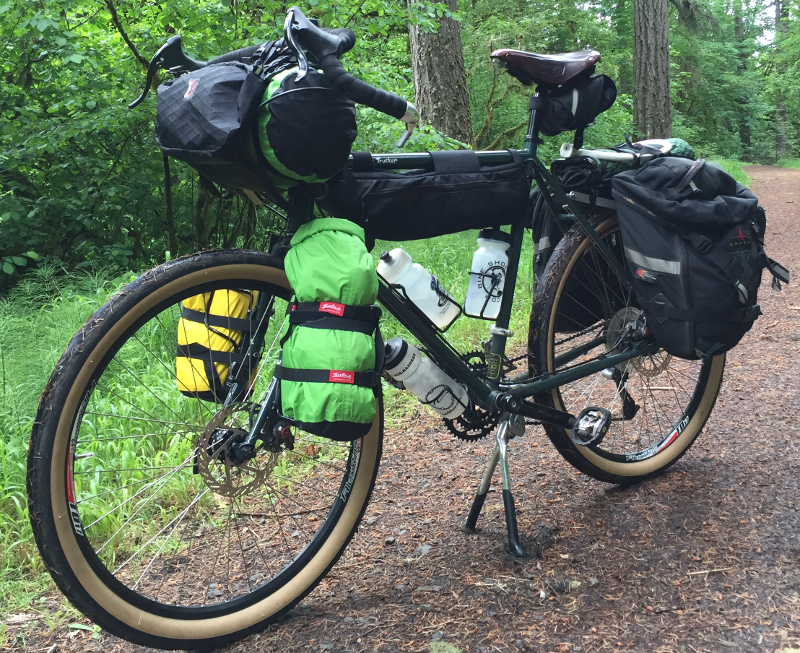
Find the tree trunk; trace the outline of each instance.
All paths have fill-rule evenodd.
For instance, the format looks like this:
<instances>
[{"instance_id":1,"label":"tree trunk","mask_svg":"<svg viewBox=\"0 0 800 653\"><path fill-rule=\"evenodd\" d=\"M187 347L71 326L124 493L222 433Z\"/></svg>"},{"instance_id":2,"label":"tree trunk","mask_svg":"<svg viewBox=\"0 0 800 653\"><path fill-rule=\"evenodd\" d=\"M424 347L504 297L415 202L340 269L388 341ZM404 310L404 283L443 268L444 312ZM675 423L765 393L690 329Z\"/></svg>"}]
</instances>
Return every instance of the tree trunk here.
<instances>
[{"instance_id":1,"label":"tree trunk","mask_svg":"<svg viewBox=\"0 0 800 653\"><path fill-rule=\"evenodd\" d=\"M737 66L737 71L740 76L745 75L747 68L747 63L750 53L746 51L744 22L742 12L742 0L734 0L734 22L738 61ZM743 155L747 160L751 144L751 129L749 121L749 93L744 89L739 96L738 124L740 141Z\"/></svg>"},{"instance_id":2,"label":"tree trunk","mask_svg":"<svg viewBox=\"0 0 800 653\"><path fill-rule=\"evenodd\" d=\"M473 135L459 22L449 18L440 18L438 33L427 33L412 24L409 29L412 66L415 89L415 102L423 121L448 136L472 144ZM457 0L447 0L446 5L454 12L457 8Z\"/></svg>"},{"instance_id":3,"label":"tree trunk","mask_svg":"<svg viewBox=\"0 0 800 653\"><path fill-rule=\"evenodd\" d=\"M668 138L672 136L669 64L669 15L668 0L633 0L634 50L634 121L639 136L649 138Z\"/></svg>"},{"instance_id":4,"label":"tree trunk","mask_svg":"<svg viewBox=\"0 0 800 653\"><path fill-rule=\"evenodd\" d=\"M775 5L776 18L775 37L776 52L778 61L777 70L778 76L782 78L786 76L787 66L783 57L784 43L788 32L789 9L787 0L776 0ZM788 152L787 131L787 118L786 93L779 84L776 90L776 130L775 134L776 156L776 162L786 157Z\"/></svg>"}]
</instances>

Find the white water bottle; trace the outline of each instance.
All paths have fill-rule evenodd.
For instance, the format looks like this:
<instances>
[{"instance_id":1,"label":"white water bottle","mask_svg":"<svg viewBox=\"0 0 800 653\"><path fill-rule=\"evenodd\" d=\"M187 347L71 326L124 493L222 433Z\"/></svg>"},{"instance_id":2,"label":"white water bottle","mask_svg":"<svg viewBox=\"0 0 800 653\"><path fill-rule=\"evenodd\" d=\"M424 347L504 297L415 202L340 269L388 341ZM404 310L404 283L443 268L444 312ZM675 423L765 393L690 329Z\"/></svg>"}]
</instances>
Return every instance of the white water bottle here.
<instances>
[{"instance_id":1,"label":"white water bottle","mask_svg":"<svg viewBox=\"0 0 800 653\"><path fill-rule=\"evenodd\" d=\"M437 278L426 270L419 264L413 262L409 254L399 247L381 255L377 268L378 274L390 284L402 286L409 300L417 306L438 328L443 330L450 326L460 313L460 309L449 294L442 289Z\"/></svg>"},{"instance_id":2,"label":"white water bottle","mask_svg":"<svg viewBox=\"0 0 800 653\"><path fill-rule=\"evenodd\" d=\"M399 337L395 337L387 342L385 348L386 353L384 369L394 380L402 382L406 389L416 396L419 400L428 405L440 416L450 419L456 418L464 411L468 401L468 394L466 389L455 381L428 358L423 356L418 348L409 344Z\"/></svg>"},{"instance_id":3,"label":"white water bottle","mask_svg":"<svg viewBox=\"0 0 800 653\"><path fill-rule=\"evenodd\" d=\"M510 246L510 235L498 230L484 229L479 232L478 243L478 248L475 252L470 272L470 279L464 307L465 314L486 319L494 319L498 317L508 262L508 256L507 251Z\"/></svg>"}]
</instances>

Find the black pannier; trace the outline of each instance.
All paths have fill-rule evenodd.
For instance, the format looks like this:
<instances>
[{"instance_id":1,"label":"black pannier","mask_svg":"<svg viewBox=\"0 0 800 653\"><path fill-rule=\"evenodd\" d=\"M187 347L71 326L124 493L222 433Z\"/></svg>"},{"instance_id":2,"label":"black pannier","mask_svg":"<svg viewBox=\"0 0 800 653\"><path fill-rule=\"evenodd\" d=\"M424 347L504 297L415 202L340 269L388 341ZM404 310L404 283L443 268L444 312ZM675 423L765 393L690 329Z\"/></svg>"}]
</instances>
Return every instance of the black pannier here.
<instances>
[{"instance_id":1,"label":"black pannier","mask_svg":"<svg viewBox=\"0 0 800 653\"><path fill-rule=\"evenodd\" d=\"M531 179L529 170L512 151L513 163L481 167L474 151L431 151L434 167L434 172L415 170L400 173L371 171L372 159L370 153L354 153L353 169L345 169L328 183L325 194L317 201L320 207L332 215L353 221L365 228L368 238L390 240L411 240L433 237L465 230L506 225L519 220L527 211Z\"/></svg>"},{"instance_id":2,"label":"black pannier","mask_svg":"<svg viewBox=\"0 0 800 653\"><path fill-rule=\"evenodd\" d=\"M534 98L532 108L539 108L539 129L544 136L554 136L563 132L585 128L595 120L597 116L612 106L617 96L616 87L612 79L604 75L591 77L581 77L563 86L540 92L539 96Z\"/></svg>"},{"instance_id":3,"label":"black pannier","mask_svg":"<svg viewBox=\"0 0 800 653\"><path fill-rule=\"evenodd\" d=\"M763 247L766 219L755 196L716 164L675 157L655 159L640 169L617 174L611 182L620 221L625 257L632 272L636 298L657 341L668 353L686 359L704 358L727 351L739 342L761 312L756 302L763 269L768 268L776 281L772 285L779 288L778 280L788 281L788 272L766 257Z\"/></svg>"}]
</instances>

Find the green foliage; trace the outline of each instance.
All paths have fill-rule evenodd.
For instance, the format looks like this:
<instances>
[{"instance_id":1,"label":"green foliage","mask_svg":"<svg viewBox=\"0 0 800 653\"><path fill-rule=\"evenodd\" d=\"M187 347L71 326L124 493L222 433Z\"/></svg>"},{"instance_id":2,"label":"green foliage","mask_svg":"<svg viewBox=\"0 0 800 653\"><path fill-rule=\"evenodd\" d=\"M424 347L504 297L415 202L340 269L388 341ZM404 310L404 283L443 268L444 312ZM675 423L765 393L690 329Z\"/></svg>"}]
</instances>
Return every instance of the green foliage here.
<instances>
[{"instance_id":1,"label":"green foliage","mask_svg":"<svg viewBox=\"0 0 800 653\"><path fill-rule=\"evenodd\" d=\"M779 161L775 164L779 167L800 169L800 159L783 159Z\"/></svg>"}]
</instances>

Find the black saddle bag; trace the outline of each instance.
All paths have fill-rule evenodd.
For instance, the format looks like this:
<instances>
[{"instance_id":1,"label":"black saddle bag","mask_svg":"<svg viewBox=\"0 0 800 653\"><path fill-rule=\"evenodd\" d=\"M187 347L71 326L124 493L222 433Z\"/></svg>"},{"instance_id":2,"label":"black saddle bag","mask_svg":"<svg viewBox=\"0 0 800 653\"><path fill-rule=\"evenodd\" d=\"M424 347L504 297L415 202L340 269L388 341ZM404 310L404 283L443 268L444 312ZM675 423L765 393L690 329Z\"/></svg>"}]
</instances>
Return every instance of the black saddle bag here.
<instances>
[{"instance_id":1,"label":"black saddle bag","mask_svg":"<svg viewBox=\"0 0 800 653\"><path fill-rule=\"evenodd\" d=\"M540 112L540 132L546 136L554 136L566 131L583 129L592 123L602 113L612 106L617 97L617 89L612 79L604 74L591 77L580 76L577 80L572 80L567 84L543 92L533 100L532 108L538 108Z\"/></svg>"},{"instance_id":2,"label":"black saddle bag","mask_svg":"<svg viewBox=\"0 0 800 653\"><path fill-rule=\"evenodd\" d=\"M354 152L353 168L344 170L327 184L325 195L317 201L320 207L335 217L345 218L363 226L368 238L390 240L415 240L468 230L512 224L527 214L531 180L530 173L517 154L511 153L515 160L511 163L492 166L481 166L474 151L443 151L431 153L435 168L433 172L415 170L399 173L372 170L373 160L369 153Z\"/></svg>"},{"instance_id":3,"label":"black saddle bag","mask_svg":"<svg viewBox=\"0 0 800 653\"><path fill-rule=\"evenodd\" d=\"M779 281L788 281L788 272L766 256L763 246L766 218L755 196L716 164L674 157L654 160L640 169L617 174L611 182L620 221L625 257L633 275L636 298L657 341L668 353L684 359L706 358L729 350L738 343L761 313L757 298L763 268L768 268L775 279L773 286L780 289Z\"/></svg>"}]
</instances>

